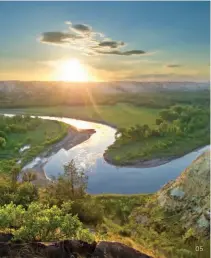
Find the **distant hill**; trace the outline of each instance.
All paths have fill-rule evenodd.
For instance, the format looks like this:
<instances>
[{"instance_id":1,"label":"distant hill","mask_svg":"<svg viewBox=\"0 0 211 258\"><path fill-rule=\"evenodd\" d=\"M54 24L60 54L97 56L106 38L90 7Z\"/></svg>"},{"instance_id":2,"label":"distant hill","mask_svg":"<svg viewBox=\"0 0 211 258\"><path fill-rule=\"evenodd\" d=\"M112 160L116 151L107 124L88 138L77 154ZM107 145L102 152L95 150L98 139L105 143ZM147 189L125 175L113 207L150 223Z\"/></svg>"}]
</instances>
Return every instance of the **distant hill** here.
<instances>
[{"instance_id":1,"label":"distant hill","mask_svg":"<svg viewBox=\"0 0 211 258\"><path fill-rule=\"evenodd\" d=\"M209 104L209 83L183 82L130 82L126 81L122 82L89 82L85 83L57 82L49 82L45 81L39 82L34 81L29 82L23 81L0 81L0 107L4 108L11 107L18 108L18 107L41 106L70 105L72 106L77 105L93 105L93 101L99 105L114 105L121 102L126 102L140 106L157 107L166 107L176 103L191 104L194 102L197 104Z\"/></svg>"},{"instance_id":2,"label":"distant hill","mask_svg":"<svg viewBox=\"0 0 211 258\"><path fill-rule=\"evenodd\" d=\"M39 82L31 81L25 82L27 81L0 81L0 92L8 92L35 91L39 89L45 91L49 87L55 87L53 88L61 87L65 89L69 88L76 89L82 88L86 87L93 90L102 91L106 93L129 92L133 93L136 92L142 92L165 91L189 91L208 90L210 86L209 82L134 82L130 81L108 82L89 82L85 83L61 82L49 82L45 81Z\"/></svg>"}]
</instances>

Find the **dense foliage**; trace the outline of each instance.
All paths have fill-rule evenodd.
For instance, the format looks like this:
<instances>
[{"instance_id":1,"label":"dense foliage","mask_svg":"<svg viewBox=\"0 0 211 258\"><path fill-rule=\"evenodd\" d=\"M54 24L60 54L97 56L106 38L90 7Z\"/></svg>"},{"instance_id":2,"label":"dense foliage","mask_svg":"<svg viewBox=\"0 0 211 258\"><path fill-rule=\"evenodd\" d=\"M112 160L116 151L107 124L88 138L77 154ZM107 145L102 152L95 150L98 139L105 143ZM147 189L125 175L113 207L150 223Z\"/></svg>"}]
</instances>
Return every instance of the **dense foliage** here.
<instances>
[{"instance_id":1,"label":"dense foliage","mask_svg":"<svg viewBox=\"0 0 211 258\"><path fill-rule=\"evenodd\" d=\"M38 190L36 186L29 182L17 183L19 182L14 183L13 178L9 179L8 177L3 177L2 175L0 182L0 197L1 195L0 201L0 205L8 204L11 202L18 205L22 205L26 208L32 201L36 201L38 198Z\"/></svg>"},{"instance_id":2,"label":"dense foliage","mask_svg":"<svg viewBox=\"0 0 211 258\"><path fill-rule=\"evenodd\" d=\"M204 107L184 106L175 105L168 109L160 111L159 116L156 120L156 125L150 127L148 124L134 126L127 128L121 128L116 131L116 140L114 144L108 148L106 154L111 157L114 163L120 164L124 164L133 160L142 160L146 159L170 157L184 154L194 149L209 143L209 109Z\"/></svg>"},{"instance_id":3,"label":"dense foliage","mask_svg":"<svg viewBox=\"0 0 211 258\"><path fill-rule=\"evenodd\" d=\"M0 210L0 231L13 233L14 237L13 240L18 240L31 241L36 240L47 241L67 239L78 239L90 242L94 240L106 240L119 241L157 257L172 258L196 258L195 245L200 245L204 247L203 257L209 257L209 241L204 238L197 232L192 229L184 230L181 225L179 213L166 212L157 205L155 196L150 194L146 195L101 195L91 196L86 193L87 179L83 172L77 169L73 161L65 167L66 172L64 176L50 183L47 187L38 188L29 181L31 177L33 181L33 176L26 177L26 182L17 182L18 167L11 172L11 178L1 176L0 185L0 193L1 197Z\"/></svg>"},{"instance_id":4,"label":"dense foliage","mask_svg":"<svg viewBox=\"0 0 211 258\"><path fill-rule=\"evenodd\" d=\"M74 206L74 204L78 199L85 200L86 198L86 194L87 178L82 171L77 170L73 161L65 166L65 174L57 180L52 182L44 189L39 189L29 181L34 180L31 171L27 177L25 171L23 179L27 182L18 182L18 175L21 173L19 168L13 168L10 174L10 178L6 177L1 177L0 184L0 192L1 196L0 205L0 230L8 231L12 231L16 239L23 240L37 240L48 241L58 239L64 239L71 238L84 240L89 242L93 240L93 236L88 230L83 228L83 223L77 218L79 211L83 205L83 201L80 205ZM87 210L83 213L86 214Z\"/></svg>"},{"instance_id":5,"label":"dense foliage","mask_svg":"<svg viewBox=\"0 0 211 258\"><path fill-rule=\"evenodd\" d=\"M49 207L49 205L44 205L40 203L31 203L26 209L19 205L17 206L12 203L0 207L0 228L8 229L13 228L14 240L21 240L30 241L34 240L51 241L57 239L77 239L86 241L91 242L93 238L92 234L86 229L84 229L82 224L79 220L76 215L74 216L69 212L67 212L66 206L70 206L70 203L64 203L60 209L56 206Z\"/></svg>"}]
</instances>

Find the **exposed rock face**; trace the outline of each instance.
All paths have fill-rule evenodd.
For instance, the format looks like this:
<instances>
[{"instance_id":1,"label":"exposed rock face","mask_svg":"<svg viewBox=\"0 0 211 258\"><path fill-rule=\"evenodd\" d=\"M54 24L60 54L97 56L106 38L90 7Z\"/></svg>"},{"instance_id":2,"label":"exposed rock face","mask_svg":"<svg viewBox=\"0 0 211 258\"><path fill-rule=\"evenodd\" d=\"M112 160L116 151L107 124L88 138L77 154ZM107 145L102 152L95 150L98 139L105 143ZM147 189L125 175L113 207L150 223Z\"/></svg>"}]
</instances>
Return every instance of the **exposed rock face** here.
<instances>
[{"instance_id":1,"label":"exposed rock face","mask_svg":"<svg viewBox=\"0 0 211 258\"><path fill-rule=\"evenodd\" d=\"M94 252L91 257L92 258L150 258L149 256L139 252L139 251L136 250L123 244L116 242L110 242L102 241L98 243Z\"/></svg>"},{"instance_id":2,"label":"exposed rock face","mask_svg":"<svg viewBox=\"0 0 211 258\"><path fill-rule=\"evenodd\" d=\"M4 239L4 234L1 234L2 238L4 242L0 242L0 257L11 258L47 258L94 258L150 258L150 257L132 248L120 243L116 242L109 242L103 241L98 243L94 242L91 244L78 240L66 240L48 244L41 243L37 242L27 243L9 243L6 235Z\"/></svg>"},{"instance_id":3,"label":"exposed rock face","mask_svg":"<svg viewBox=\"0 0 211 258\"><path fill-rule=\"evenodd\" d=\"M157 193L159 203L164 209L181 212L182 216L182 221L187 227L194 227L198 231L205 233L209 230L210 221L210 151L207 151L195 160L175 181L169 183Z\"/></svg>"}]
</instances>

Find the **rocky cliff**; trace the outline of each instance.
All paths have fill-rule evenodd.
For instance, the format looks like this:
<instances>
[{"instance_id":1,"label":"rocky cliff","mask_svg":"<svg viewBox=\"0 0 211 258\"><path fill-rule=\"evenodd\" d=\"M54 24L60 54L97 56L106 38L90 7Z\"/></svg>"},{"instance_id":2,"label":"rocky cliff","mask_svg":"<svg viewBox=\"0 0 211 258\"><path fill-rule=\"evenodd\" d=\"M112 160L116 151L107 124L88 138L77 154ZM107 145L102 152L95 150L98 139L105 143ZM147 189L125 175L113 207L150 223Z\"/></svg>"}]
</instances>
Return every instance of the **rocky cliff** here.
<instances>
[{"instance_id":1,"label":"rocky cliff","mask_svg":"<svg viewBox=\"0 0 211 258\"><path fill-rule=\"evenodd\" d=\"M205 234L209 234L210 216L210 151L207 151L195 160L176 180L169 183L157 193L158 202L165 210L177 212L182 214L181 222L187 228L193 227L198 232Z\"/></svg>"}]
</instances>

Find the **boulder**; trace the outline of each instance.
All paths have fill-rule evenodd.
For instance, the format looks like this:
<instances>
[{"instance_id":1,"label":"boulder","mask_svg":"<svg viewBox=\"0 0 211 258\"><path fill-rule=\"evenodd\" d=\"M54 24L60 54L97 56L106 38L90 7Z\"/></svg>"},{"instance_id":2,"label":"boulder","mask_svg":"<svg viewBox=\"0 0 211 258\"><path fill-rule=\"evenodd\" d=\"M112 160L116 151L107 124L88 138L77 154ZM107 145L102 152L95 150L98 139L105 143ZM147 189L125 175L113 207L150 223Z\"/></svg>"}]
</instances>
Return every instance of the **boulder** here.
<instances>
[{"instance_id":1,"label":"boulder","mask_svg":"<svg viewBox=\"0 0 211 258\"><path fill-rule=\"evenodd\" d=\"M4 242L0 243L0 257L11 258L17 257L20 258L30 258L34 257L51 258L88 258L150 258L150 257L132 248L120 243L116 242L110 242L102 241L98 243L94 242L90 244L86 242L78 240L66 240L48 244L39 242L25 243L6 243Z\"/></svg>"},{"instance_id":2,"label":"boulder","mask_svg":"<svg viewBox=\"0 0 211 258\"><path fill-rule=\"evenodd\" d=\"M116 242L112 242L102 241L98 243L91 257L92 258L150 258L150 256L144 254L136 250L121 243Z\"/></svg>"}]
</instances>

